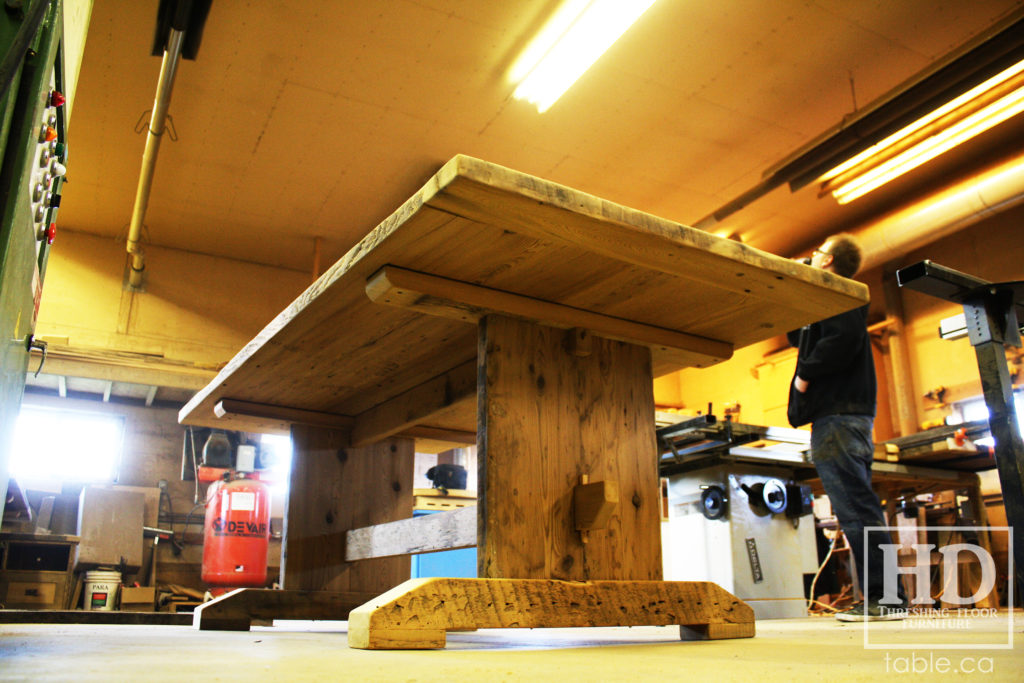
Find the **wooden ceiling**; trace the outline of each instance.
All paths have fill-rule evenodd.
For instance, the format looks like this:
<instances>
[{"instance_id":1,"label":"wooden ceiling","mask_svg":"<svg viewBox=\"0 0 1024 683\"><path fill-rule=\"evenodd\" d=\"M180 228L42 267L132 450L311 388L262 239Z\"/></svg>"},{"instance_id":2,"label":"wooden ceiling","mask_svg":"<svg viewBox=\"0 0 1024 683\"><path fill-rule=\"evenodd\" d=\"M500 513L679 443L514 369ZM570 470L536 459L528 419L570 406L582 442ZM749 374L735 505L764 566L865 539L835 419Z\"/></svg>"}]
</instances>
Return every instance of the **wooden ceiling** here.
<instances>
[{"instance_id":1,"label":"wooden ceiling","mask_svg":"<svg viewBox=\"0 0 1024 683\"><path fill-rule=\"evenodd\" d=\"M513 99L506 73L517 55L559 4L556 0L344 0L281 2L214 0L196 61L182 61L170 109L178 140L163 142L146 220L147 243L310 271L315 237L322 237L325 268L375 226L456 153L467 154L550 180L677 222L692 224L758 182L767 169L871 102L1024 6L1019 0L901 0L897 2L850 2L846 0L658 1L548 113ZM127 233L144 143L135 126L152 103L161 60L150 56L157 2L96 0L69 129L69 183L61 210L61 229L115 237ZM853 226L907 198L890 191L843 208L809 188L796 193L780 187L717 226L762 249L786 255L840 226ZM910 190L927 192L927 174Z\"/></svg>"}]
</instances>

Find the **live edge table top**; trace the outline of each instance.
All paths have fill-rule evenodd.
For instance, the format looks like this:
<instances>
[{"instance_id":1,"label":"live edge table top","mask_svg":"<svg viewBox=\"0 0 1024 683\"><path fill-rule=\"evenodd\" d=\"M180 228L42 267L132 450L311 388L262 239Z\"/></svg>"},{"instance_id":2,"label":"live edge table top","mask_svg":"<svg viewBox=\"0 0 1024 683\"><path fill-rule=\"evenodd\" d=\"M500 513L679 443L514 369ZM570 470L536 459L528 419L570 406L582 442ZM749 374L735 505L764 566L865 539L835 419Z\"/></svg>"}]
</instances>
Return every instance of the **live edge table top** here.
<instances>
[{"instance_id":1,"label":"live edge table top","mask_svg":"<svg viewBox=\"0 0 1024 683\"><path fill-rule=\"evenodd\" d=\"M499 312L516 314L565 328L594 326L624 333L604 335L651 346L655 377L685 367L704 367L727 359L734 350L866 303L869 294L863 284L491 163L460 155L450 160L420 190L350 250L244 347L180 412L181 423L255 432L284 432L295 415L316 415L315 423L351 427L363 416L460 367L469 368L477 353L477 319L488 311L492 293ZM432 287L458 292L468 288L476 302L433 306L439 298L403 291L401 279L381 298L370 291L386 266L399 275L427 274ZM475 401L431 415L424 425L471 432L475 429ZM261 410L234 412L216 409L222 401L259 405ZM440 391L452 391L453 374L440 384ZM405 303L389 301L394 294Z\"/></svg>"}]
</instances>

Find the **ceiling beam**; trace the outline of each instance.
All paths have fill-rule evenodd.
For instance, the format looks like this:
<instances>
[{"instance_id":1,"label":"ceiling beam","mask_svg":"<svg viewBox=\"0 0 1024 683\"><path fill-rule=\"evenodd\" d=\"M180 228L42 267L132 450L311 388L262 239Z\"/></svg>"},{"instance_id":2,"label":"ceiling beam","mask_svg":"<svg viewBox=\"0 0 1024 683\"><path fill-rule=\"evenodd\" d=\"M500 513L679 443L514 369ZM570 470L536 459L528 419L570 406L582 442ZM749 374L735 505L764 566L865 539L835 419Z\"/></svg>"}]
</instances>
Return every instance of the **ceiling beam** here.
<instances>
[{"instance_id":1,"label":"ceiling beam","mask_svg":"<svg viewBox=\"0 0 1024 683\"><path fill-rule=\"evenodd\" d=\"M311 425L346 431L352 430L353 417L328 412L307 410L290 407L225 398L219 401L214 408L214 413L219 419L228 416L236 416L254 418L259 418Z\"/></svg>"},{"instance_id":2,"label":"ceiling beam","mask_svg":"<svg viewBox=\"0 0 1024 683\"><path fill-rule=\"evenodd\" d=\"M62 375L108 381L151 385L192 390L199 390L217 375L216 369L187 362L150 356L145 354L94 348L74 347L50 342L46 362L47 374Z\"/></svg>"},{"instance_id":3,"label":"ceiling beam","mask_svg":"<svg viewBox=\"0 0 1024 683\"><path fill-rule=\"evenodd\" d=\"M439 412L448 410L465 401L473 402L470 411L475 411L477 384L477 374L476 359L464 363L373 408L357 416L352 433L352 444L358 447L373 444L418 425L429 425Z\"/></svg>"},{"instance_id":4,"label":"ceiling beam","mask_svg":"<svg viewBox=\"0 0 1024 683\"><path fill-rule=\"evenodd\" d=\"M579 328L588 330L599 336L633 344L684 350L716 362L730 358L733 352L732 344L675 330L639 323L557 303L389 265L382 268L367 280L366 295L375 303L412 309L423 313L476 323L483 316L494 313L536 320L543 324L564 329Z\"/></svg>"}]
</instances>

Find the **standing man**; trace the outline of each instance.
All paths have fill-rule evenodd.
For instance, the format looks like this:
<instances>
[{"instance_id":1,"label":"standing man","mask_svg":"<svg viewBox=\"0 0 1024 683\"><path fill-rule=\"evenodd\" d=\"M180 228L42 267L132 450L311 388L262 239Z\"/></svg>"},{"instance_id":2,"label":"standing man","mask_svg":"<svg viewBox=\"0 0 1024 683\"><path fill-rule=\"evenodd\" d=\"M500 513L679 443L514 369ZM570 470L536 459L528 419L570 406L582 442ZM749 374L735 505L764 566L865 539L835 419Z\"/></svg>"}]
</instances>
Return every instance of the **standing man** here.
<instances>
[{"instance_id":1,"label":"standing man","mask_svg":"<svg viewBox=\"0 0 1024 683\"><path fill-rule=\"evenodd\" d=\"M815 323L788 334L789 343L799 348L795 375L790 390L788 418L794 428L811 423L811 456L841 527L851 547L865 602L851 611L837 614L837 620L862 621L900 618L900 612L877 604L883 596L883 554L877 543L891 543L886 533L868 548L869 577L864 573L865 526L885 526L885 517L878 498L871 487L871 466L873 459L872 427L876 409L876 380L870 340L866 328L868 304ZM849 278L859 271L862 258L861 248L853 236L842 233L827 238L813 254L810 265Z\"/></svg>"}]
</instances>

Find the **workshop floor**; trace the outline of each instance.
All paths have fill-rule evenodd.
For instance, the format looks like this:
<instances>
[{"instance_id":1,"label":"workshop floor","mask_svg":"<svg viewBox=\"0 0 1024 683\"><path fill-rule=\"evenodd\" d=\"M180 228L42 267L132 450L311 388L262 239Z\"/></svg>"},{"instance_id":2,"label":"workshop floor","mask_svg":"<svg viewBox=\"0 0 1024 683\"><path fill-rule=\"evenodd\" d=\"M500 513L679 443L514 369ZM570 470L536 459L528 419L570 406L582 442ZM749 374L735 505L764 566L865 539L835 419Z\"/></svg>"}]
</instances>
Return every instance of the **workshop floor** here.
<instances>
[{"instance_id":1,"label":"workshop floor","mask_svg":"<svg viewBox=\"0 0 1024 683\"><path fill-rule=\"evenodd\" d=\"M249 632L202 632L181 626L0 624L0 681L266 680L271 681L335 680L416 681L637 681L675 680L746 681L866 681L891 676L934 680L938 674L963 670L992 681L1024 681L1024 613L938 625L921 622L908 630L901 621L868 624L868 642L881 648L865 648L865 626L821 618L760 621L754 639L679 642L674 627L512 630L490 630L449 634L446 651L361 651L347 648L345 622L278 622L272 627L255 627ZM1006 648L1011 626L1017 647ZM972 646L977 649L955 649L951 646Z\"/></svg>"}]
</instances>

